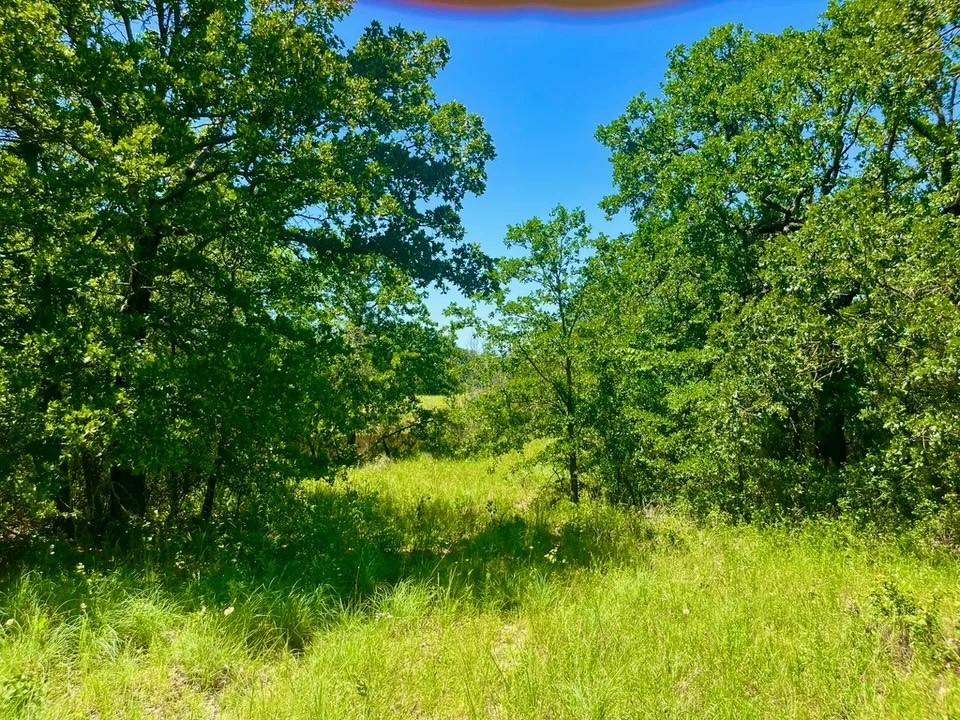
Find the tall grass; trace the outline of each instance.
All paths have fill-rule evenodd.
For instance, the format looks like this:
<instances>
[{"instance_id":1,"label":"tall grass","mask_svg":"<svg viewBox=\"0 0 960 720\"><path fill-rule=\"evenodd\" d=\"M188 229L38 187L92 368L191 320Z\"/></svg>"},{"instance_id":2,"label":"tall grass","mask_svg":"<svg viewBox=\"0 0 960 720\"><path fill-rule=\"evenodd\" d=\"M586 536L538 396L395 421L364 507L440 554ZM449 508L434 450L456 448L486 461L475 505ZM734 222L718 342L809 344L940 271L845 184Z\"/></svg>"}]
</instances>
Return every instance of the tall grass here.
<instances>
[{"instance_id":1,"label":"tall grass","mask_svg":"<svg viewBox=\"0 0 960 720\"><path fill-rule=\"evenodd\" d=\"M550 477L518 456L507 460L436 461L425 458L362 468L341 484L299 487L277 507L191 538L157 536L139 552L116 557L56 544L0 585L0 718L615 718L960 718L960 565L951 554L893 538L865 537L838 523L782 528L704 526L670 515L646 515L589 502L575 508L552 492Z\"/></svg>"}]
</instances>

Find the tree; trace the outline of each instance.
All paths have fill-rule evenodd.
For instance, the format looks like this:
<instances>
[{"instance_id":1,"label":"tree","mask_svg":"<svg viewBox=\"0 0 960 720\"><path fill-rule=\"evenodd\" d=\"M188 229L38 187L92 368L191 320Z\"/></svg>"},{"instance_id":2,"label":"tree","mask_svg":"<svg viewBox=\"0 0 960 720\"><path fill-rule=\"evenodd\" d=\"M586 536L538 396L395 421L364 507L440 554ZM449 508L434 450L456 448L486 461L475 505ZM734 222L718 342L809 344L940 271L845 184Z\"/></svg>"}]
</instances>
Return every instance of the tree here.
<instances>
[{"instance_id":1,"label":"tree","mask_svg":"<svg viewBox=\"0 0 960 720\"><path fill-rule=\"evenodd\" d=\"M677 494L746 515L855 507L902 516L922 515L957 492L960 445L950 418L959 400L954 376L958 297L953 281L958 266L957 89L959 6L954 0L903 4L885 0L854 0L832 4L819 28L761 36L733 27L719 28L694 46L673 51L661 98L639 97L598 136L611 151L616 192L604 203L609 211L629 211L638 231L618 252L626 261L595 266L604 286L628 290L621 302L590 303L603 313L592 325L610 329L599 348L631 349L617 358L602 352L598 360L618 369L606 378L623 404L609 414L643 416L647 435L619 452L644 479L634 481L667 498Z\"/></svg>"},{"instance_id":2,"label":"tree","mask_svg":"<svg viewBox=\"0 0 960 720\"><path fill-rule=\"evenodd\" d=\"M475 305L472 320L490 347L506 364L505 382L499 389L501 403L510 411L500 414L499 432L518 430L514 439L524 441L544 436L557 440L556 451L563 460L571 500L578 503L580 496L581 454L583 449L581 400L584 390L579 364L582 351L580 329L585 310L583 302L587 251L593 243L583 210L568 210L558 205L546 221L536 218L507 229L506 246L523 250L522 256L500 260L494 276L500 289L490 297L490 312L484 319L480 317L480 307Z\"/></svg>"},{"instance_id":3,"label":"tree","mask_svg":"<svg viewBox=\"0 0 960 720\"><path fill-rule=\"evenodd\" d=\"M354 47L346 48L333 29L348 5L300 0L26 0L0 7L0 359L2 477L26 477L49 485L63 510L82 508L94 526L145 513L150 495L176 487L214 486L216 479L254 473L284 456L288 437L302 437L315 409L329 390L324 367L351 348L352 323L336 310L344 284L366 285L381 305L396 303L396 288L440 282L474 289L490 264L475 246L464 244L458 213L464 195L482 192L493 145L480 120L456 103L437 103L430 83L449 59L446 43L398 28L369 27Z\"/></svg>"}]
</instances>

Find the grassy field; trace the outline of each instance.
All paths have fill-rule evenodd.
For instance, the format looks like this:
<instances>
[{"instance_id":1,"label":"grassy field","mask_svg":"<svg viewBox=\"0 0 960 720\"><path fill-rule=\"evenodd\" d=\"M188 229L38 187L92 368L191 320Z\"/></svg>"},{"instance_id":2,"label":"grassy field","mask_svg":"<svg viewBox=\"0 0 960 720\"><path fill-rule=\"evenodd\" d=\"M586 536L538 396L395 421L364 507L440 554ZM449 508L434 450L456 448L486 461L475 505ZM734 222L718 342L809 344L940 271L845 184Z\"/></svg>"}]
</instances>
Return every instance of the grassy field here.
<instances>
[{"instance_id":1,"label":"grassy field","mask_svg":"<svg viewBox=\"0 0 960 720\"><path fill-rule=\"evenodd\" d=\"M365 467L340 484L304 487L254 527L222 525L215 534L176 540L147 534L144 550L119 562L103 554L52 544L37 569L6 578L0 588L0 718L458 718L960 718L959 634L960 564L955 557L914 542L862 537L834 523L788 529L700 525L669 515L645 515L587 502L576 508L555 498L548 475L517 457L494 462L416 460Z\"/></svg>"}]
</instances>

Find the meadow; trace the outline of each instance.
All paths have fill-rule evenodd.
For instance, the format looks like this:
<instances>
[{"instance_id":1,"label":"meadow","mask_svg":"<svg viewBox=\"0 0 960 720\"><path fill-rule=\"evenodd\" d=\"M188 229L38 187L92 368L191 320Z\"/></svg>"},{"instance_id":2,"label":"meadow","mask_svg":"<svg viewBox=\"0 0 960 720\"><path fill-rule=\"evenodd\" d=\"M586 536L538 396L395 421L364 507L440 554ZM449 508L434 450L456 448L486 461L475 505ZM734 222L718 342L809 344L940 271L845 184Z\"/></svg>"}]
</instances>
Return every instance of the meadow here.
<instances>
[{"instance_id":1,"label":"meadow","mask_svg":"<svg viewBox=\"0 0 960 720\"><path fill-rule=\"evenodd\" d=\"M960 718L960 564L953 552L916 533L885 537L854 530L842 522L813 521L789 527L694 522L677 513L620 508L586 499L577 506L563 499L550 472L519 453L499 459L437 460L428 457L372 463L333 483L299 485L274 507L187 534L147 528L136 551L90 550L55 541L3 577L0 596L0 718L305 718Z\"/></svg>"},{"instance_id":2,"label":"meadow","mask_svg":"<svg viewBox=\"0 0 960 720\"><path fill-rule=\"evenodd\" d=\"M832 0L798 29L728 25L728 3L717 3L714 28L696 39L684 11L664 62L642 55L658 43L610 42L604 66L591 67L588 48L558 43L538 20L501 35L513 45L448 42L422 12L379 22L351 0L18 0L0 2L0 720L340 720L386 718L539 720L960 718L960 0ZM587 117L602 123L582 139L610 161L610 183L597 183L579 134ZM661 32L642 13L630 40ZM564 61L590 74L588 87L566 75ZM495 129L507 136L494 174ZM569 0L515 0L541 9Z\"/></svg>"}]
</instances>

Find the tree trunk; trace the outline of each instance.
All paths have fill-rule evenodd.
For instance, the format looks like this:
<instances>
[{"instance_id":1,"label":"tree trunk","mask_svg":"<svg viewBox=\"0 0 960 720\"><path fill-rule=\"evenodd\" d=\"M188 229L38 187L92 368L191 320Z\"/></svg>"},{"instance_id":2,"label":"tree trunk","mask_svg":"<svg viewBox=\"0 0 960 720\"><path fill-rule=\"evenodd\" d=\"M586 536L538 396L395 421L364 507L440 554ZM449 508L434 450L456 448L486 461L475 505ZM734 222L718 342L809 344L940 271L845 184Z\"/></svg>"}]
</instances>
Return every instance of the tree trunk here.
<instances>
[{"instance_id":1,"label":"tree trunk","mask_svg":"<svg viewBox=\"0 0 960 720\"><path fill-rule=\"evenodd\" d=\"M579 465L578 460L575 415L576 408L574 395L572 358L568 356L565 360L566 392L565 404L567 413L567 441L569 446L568 469L570 484L570 495L572 502L578 503L580 498Z\"/></svg>"},{"instance_id":2,"label":"tree trunk","mask_svg":"<svg viewBox=\"0 0 960 720\"><path fill-rule=\"evenodd\" d=\"M570 480L570 496L573 503L578 503L580 498L580 488L578 462L578 456L576 451L571 451L568 458L568 468Z\"/></svg>"},{"instance_id":3,"label":"tree trunk","mask_svg":"<svg viewBox=\"0 0 960 720\"><path fill-rule=\"evenodd\" d=\"M141 472L135 472L126 467L116 466L110 469L110 485L111 489L110 504L110 519L112 523L119 525L125 524L133 518L139 518L144 516L146 512L146 481L145 474Z\"/></svg>"},{"instance_id":4,"label":"tree trunk","mask_svg":"<svg viewBox=\"0 0 960 720\"><path fill-rule=\"evenodd\" d=\"M217 483L216 474L212 471L208 477L201 512L201 521L208 522L211 520L215 502Z\"/></svg>"},{"instance_id":5,"label":"tree trunk","mask_svg":"<svg viewBox=\"0 0 960 720\"><path fill-rule=\"evenodd\" d=\"M96 537L102 536L107 521L106 512L107 505L106 501L102 467L98 458L88 450L82 450L80 457L80 471L82 479L86 513L86 521L87 531Z\"/></svg>"},{"instance_id":6,"label":"tree trunk","mask_svg":"<svg viewBox=\"0 0 960 720\"><path fill-rule=\"evenodd\" d=\"M839 373L825 382L819 397L819 405L814 423L814 439L817 458L828 468L836 469L845 465L848 458L848 450L845 431L846 415L844 407L845 395L845 379L843 373Z\"/></svg>"},{"instance_id":7,"label":"tree trunk","mask_svg":"<svg viewBox=\"0 0 960 720\"><path fill-rule=\"evenodd\" d=\"M147 318L151 310L154 275L153 265L159 248L162 236L159 222L154 218L153 231L142 236L135 242L126 298L120 314L124 317L124 332L133 338L137 346L143 345L147 337ZM124 522L135 516L143 516L146 510L146 474L125 463L111 468L109 477L110 487L110 520L116 522ZM119 375L116 379L116 385L121 388L126 387L129 378Z\"/></svg>"}]
</instances>

